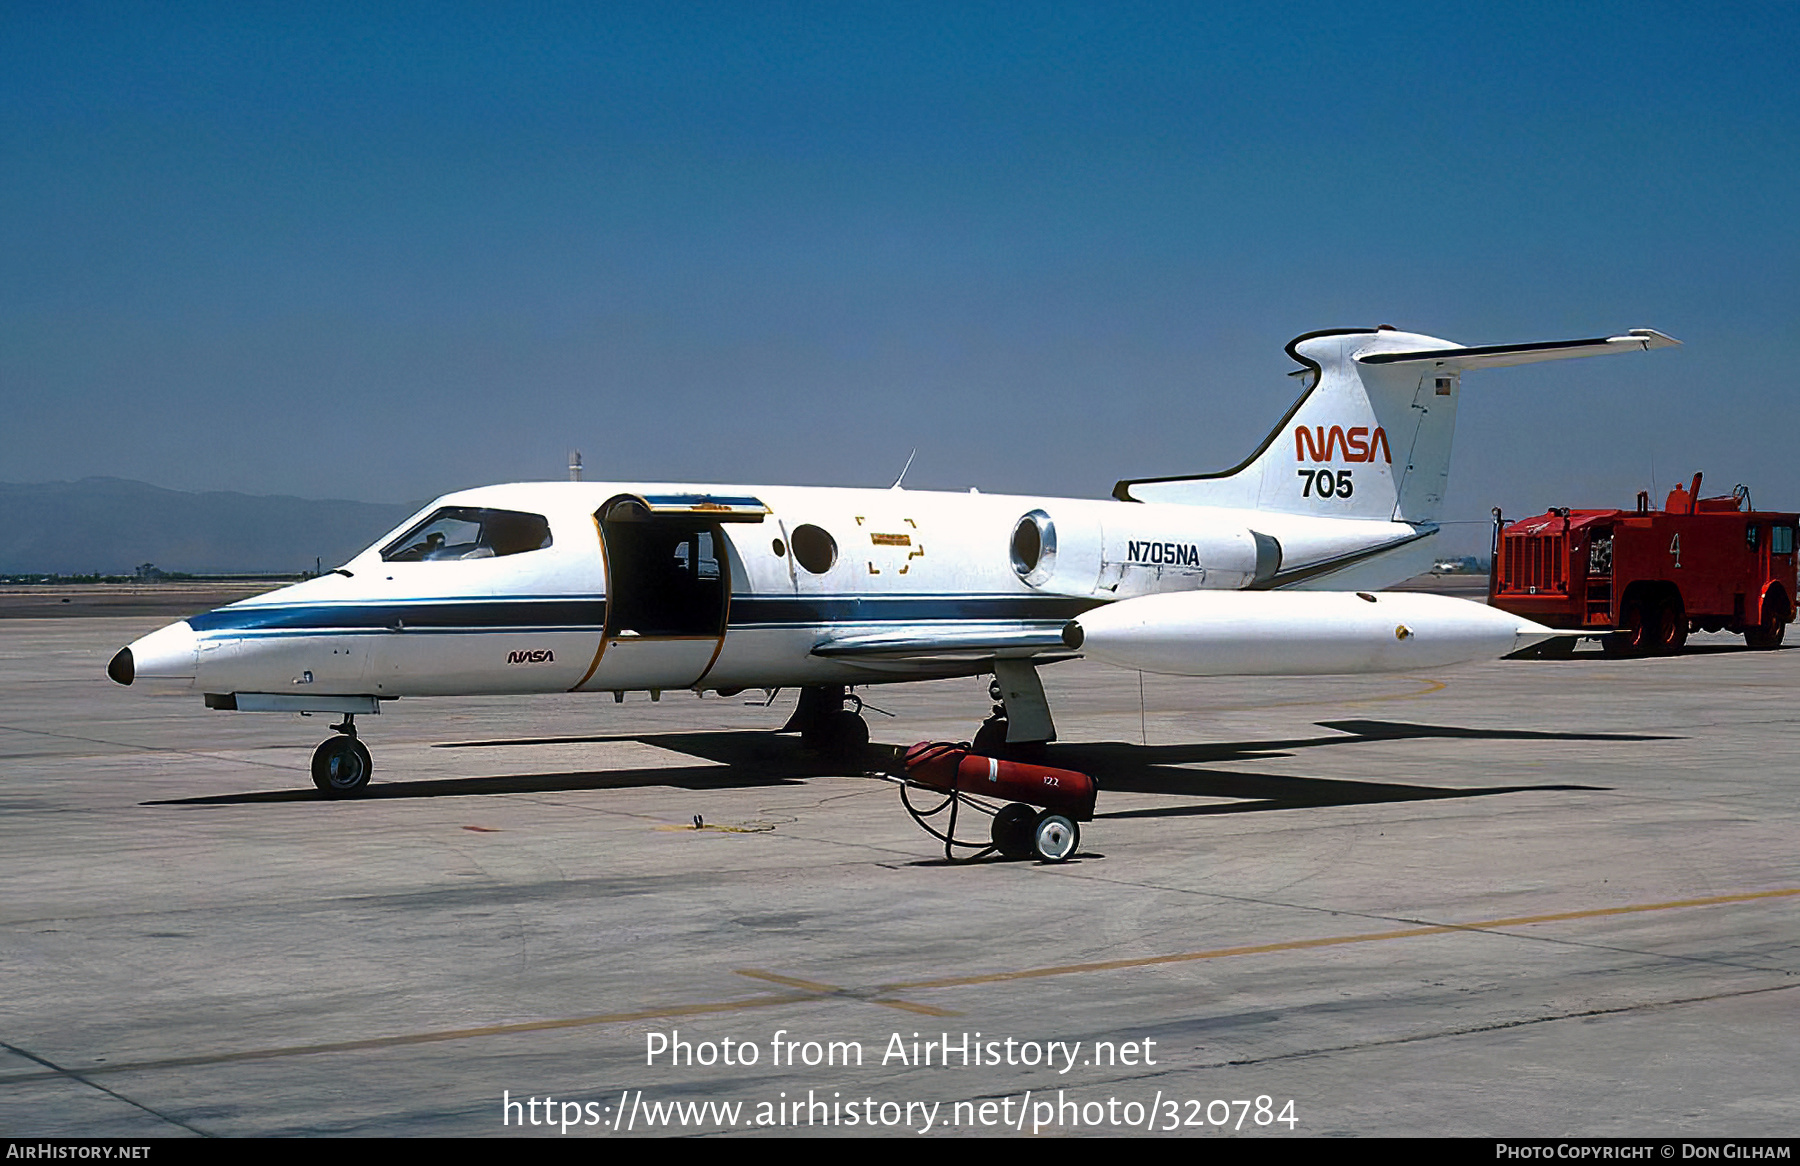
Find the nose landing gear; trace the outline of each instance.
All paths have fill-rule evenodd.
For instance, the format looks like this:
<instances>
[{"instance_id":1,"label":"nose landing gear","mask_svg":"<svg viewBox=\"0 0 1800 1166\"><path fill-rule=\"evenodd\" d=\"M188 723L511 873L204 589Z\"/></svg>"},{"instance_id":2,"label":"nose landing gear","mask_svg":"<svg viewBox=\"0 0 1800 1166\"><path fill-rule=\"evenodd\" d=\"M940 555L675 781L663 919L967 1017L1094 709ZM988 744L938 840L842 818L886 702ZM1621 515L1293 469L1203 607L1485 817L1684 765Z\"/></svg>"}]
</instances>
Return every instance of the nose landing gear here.
<instances>
[{"instance_id":1,"label":"nose landing gear","mask_svg":"<svg viewBox=\"0 0 1800 1166\"><path fill-rule=\"evenodd\" d=\"M354 714L346 713L343 722L332 727L337 735L320 744L312 757L311 772L315 786L329 798L354 796L364 791L369 783L372 767L371 755L356 735Z\"/></svg>"}]
</instances>

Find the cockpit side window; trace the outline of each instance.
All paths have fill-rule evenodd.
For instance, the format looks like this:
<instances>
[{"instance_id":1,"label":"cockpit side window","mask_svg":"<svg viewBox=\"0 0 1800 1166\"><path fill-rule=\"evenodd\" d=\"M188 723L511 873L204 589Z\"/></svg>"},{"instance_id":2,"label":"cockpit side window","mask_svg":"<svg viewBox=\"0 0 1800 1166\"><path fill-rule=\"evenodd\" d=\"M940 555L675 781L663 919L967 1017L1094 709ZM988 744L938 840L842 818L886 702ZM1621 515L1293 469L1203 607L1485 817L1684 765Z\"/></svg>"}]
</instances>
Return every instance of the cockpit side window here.
<instances>
[{"instance_id":1,"label":"cockpit side window","mask_svg":"<svg viewBox=\"0 0 1800 1166\"><path fill-rule=\"evenodd\" d=\"M548 522L543 516L497 509L468 507L442 507L381 550L383 561L404 562L461 560L506 556L550 547L552 540Z\"/></svg>"}]
</instances>

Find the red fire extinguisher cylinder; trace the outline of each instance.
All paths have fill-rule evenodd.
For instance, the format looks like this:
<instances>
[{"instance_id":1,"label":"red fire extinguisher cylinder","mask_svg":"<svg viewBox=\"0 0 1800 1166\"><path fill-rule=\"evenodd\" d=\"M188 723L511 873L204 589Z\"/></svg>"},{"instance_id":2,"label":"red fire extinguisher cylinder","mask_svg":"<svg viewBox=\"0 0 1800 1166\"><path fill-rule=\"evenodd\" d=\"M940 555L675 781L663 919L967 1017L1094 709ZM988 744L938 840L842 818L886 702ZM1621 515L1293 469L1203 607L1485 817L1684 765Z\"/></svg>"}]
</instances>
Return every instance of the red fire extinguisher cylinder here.
<instances>
[{"instance_id":1,"label":"red fire extinguisher cylinder","mask_svg":"<svg viewBox=\"0 0 1800 1166\"><path fill-rule=\"evenodd\" d=\"M922 742L909 749L904 760L910 778L932 788L1040 806L1081 822L1092 819L1098 789L1090 776L1075 771L981 756L949 743Z\"/></svg>"}]
</instances>

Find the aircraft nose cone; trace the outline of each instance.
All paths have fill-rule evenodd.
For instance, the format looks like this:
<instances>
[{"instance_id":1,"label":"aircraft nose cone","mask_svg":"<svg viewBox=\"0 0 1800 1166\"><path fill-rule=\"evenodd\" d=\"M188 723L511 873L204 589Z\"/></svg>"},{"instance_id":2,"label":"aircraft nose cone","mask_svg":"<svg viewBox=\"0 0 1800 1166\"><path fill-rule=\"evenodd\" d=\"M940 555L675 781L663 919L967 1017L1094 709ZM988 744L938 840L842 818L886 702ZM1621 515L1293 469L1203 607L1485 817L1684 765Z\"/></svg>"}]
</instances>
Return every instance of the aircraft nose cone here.
<instances>
[{"instance_id":1,"label":"aircraft nose cone","mask_svg":"<svg viewBox=\"0 0 1800 1166\"><path fill-rule=\"evenodd\" d=\"M191 685L197 674L199 641L190 625L182 621L164 627L133 642L114 657L108 668L108 675L119 683L130 684L137 680L149 681L178 682Z\"/></svg>"}]
</instances>

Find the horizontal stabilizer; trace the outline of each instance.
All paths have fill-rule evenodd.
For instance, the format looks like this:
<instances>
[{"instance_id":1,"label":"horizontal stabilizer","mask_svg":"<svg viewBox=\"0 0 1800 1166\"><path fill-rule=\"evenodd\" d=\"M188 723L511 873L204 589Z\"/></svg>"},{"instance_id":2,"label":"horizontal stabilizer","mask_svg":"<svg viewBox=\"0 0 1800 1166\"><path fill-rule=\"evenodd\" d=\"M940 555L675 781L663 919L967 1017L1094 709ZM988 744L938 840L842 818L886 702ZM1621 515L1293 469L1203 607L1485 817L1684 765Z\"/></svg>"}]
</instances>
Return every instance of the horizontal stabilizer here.
<instances>
[{"instance_id":1,"label":"horizontal stabilizer","mask_svg":"<svg viewBox=\"0 0 1800 1166\"><path fill-rule=\"evenodd\" d=\"M1447 489L1453 433L1463 371L1678 346L1678 340L1647 328L1615 335L1519 344L1465 346L1446 339L1386 327L1324 330L1303 335L1288 343L1287 352L1302 368L1302 395L1252 455L1237 466L1221 472L1120 480L1113 495L1122 501L1203 506L1330 519L1406 524L1419 533L1435 527ZM1308 586L1330 577L1334 586L1400 578L1370 564L1355 571L1320 573ZM1292 585L1292 566L1274 581L1275 586ZM1407 562L1406 554L1388 558L1395 570ZM1385 539L1385 532L1373 532L1369 542Z\"/></svg>"},{"instance_id":2,"label":"horizontal stabilizer","mask_svg":"<svg viewBox=\"0 0 1800 1166\"><path fill-rule=\"evenodd\" d=\"M1680 341L1652 329L1632 329L1626 334L1606 337L1519 344L1441 348L1425 350L1372 352L1356 358L1359 363L1372 365L1429 363L1440 369L1471 369L1505 367L1551 360L1599 355L1618 352L1633 352L1678 346Z\"/></svg>"}]
</instances>

